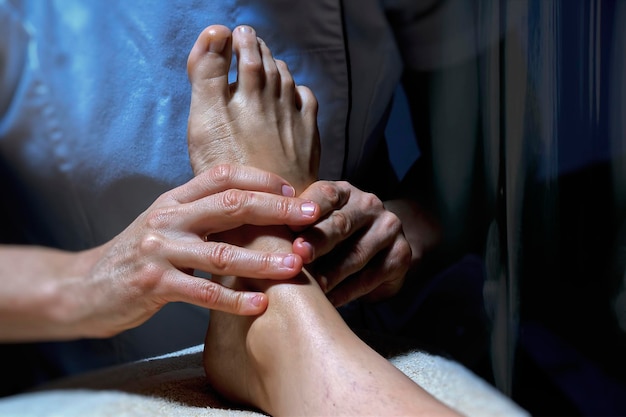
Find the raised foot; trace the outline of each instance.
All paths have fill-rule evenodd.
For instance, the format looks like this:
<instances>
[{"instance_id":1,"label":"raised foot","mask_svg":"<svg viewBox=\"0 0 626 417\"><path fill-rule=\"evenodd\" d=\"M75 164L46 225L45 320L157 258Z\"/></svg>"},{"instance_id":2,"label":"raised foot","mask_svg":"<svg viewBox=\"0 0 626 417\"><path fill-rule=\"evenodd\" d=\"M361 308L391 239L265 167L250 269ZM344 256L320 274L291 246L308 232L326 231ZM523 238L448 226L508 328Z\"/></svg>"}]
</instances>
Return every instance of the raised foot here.
<instances>
[{"instance_id":1,"label":"raised foot","mask_svg":"<svg viewBox=\"0 0 626 417\"><path fill-rule=\"evenodd\" d=\"M218 163L236 163L253 166L277 173L290 182L300 191L317 179L319 160L319 137L316 120L317 114L317 100L308 88L296 85L285 63L274 59L267 45L257 37L255 31L247 26L238 27L232 33L224 26L211 26L203 31L190 53L188 61L188 72L192 87L191 108L188 123L188 143L191 162L195 174ZM237 58L238 77L236 82L229 85L228 74L232 53L231 44Z\"/></svg>"}]
</instances>

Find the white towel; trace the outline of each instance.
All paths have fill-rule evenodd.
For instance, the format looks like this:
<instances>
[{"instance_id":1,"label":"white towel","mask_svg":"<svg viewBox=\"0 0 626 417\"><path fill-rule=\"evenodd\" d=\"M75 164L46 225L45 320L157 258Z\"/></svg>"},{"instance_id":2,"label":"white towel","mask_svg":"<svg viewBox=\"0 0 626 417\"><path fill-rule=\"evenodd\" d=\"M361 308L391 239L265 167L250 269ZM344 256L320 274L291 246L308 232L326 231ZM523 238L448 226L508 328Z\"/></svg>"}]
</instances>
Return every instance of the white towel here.
<instances>
[{"instance_id":1,"label":"white towel","mask_svg":"<svg viewBox=\"0 0 626 417\"><path fill-rule=\"evenodd\" d=\"M164 417L264 416L261 412L239 408L222 400L209 385L205 377L201 361L203 346L199 345L191 348L146 360L109 368L65 379L48 385L39 390L0 399L0 416L7 417L114 417L133 417L137 416ZM465 415L486 417L491 416L529 416L526 412L490 385L456 362L421 352L413 352L391 358L393 364L434 396Z\"/></svg>"}]
</instances>

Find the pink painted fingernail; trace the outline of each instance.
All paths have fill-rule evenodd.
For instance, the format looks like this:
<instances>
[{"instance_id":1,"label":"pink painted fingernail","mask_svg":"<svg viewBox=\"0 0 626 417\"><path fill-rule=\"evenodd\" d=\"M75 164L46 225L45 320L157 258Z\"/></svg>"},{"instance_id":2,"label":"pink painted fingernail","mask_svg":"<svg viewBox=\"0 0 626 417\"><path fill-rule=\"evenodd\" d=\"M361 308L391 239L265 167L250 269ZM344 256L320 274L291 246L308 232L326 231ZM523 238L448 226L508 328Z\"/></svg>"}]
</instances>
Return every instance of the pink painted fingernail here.
<instances>
[{"instance_id":1,"label":"pink painted fingernail","mask_svg":"<svg viewBox=\"0 0 626 417\"><path fill-rule=\"evenodd\" d=\"M261 294L254 294L249 297L249 303L255 307L259 307L263 304L264 296Z\"/></svg>"},{"instance_id":2,"label":"pink painted fingernail","mask_svg":"<svg viewBox=\"0 0 626 417\"><path fill-rule=\"evenodd\" d=\"M315 214L315 211L316 207L314 203L309 202L307 203L303 203L301 206L301 210L304 216L311 217Z\"/></svg>"},{"instance_id":3,"label":"pink painted fingernail","mask_svg":"<svg viewBox=\"0 0 626 417\"><path fill-rule=\"evenodd\" d=\"M303 240L302 239L301 246L304 248L309 252L310 259L312 260L314 257L314 249L312 244Z\"/></svg>"},{"instance_id":4,"label":"pink painted fingernail","mask_svg":"<svg viewBox=\"0 0 626 417\"><path fill-rule=\"evenodd\" d=\"M293 268L295 264L295 256L293 255L288 255L283 258L282 263L285 266L289 268Z\"/></svg>"},{"instance_id":5,"label":"pink painted fingernail","mask_svg":"<svg viewBox=\"0 0 626 417\"><path fill-rule=\"evenodd\" d=\"M287 185L283 185L282 188L282 195L288 197L294 197L295 195L295 189L291 186Z\"/></svg>"}]
</instances>

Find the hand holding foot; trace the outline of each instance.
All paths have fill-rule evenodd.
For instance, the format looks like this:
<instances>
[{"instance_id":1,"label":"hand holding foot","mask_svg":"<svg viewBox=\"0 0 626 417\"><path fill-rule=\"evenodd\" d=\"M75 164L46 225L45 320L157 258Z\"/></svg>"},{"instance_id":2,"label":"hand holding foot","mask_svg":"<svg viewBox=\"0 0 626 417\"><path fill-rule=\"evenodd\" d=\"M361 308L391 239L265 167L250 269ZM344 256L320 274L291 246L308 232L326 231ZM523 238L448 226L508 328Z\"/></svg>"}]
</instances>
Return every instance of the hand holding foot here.
<instances>
[{"instance_id":1,"label":"hand holding foot","mask_svg":"<svg viewBox=\"0 0 626 417\"><path fill-rule=\"evenodd\" d=\"M209 380L223 394L233 400L253 405L273 415L333 415L342 414L365 415L454 415L452 411L438 402L365 344L348 328L312 277L304 271L294 279L283 281L250 280L237 277L220 278L223 283L237 289L252 288L264 291L269 299L268 309L263 315L252 318L213 312L205 343L204 362ZM292 78L283 63L274 60L264 43L258 39L250 27L237 28L231 37L227 27L211 26L201 34L190 55L188 67L193 92L188 139L193 168L197 173L217 163L247 164L273 171L292 183L298 193L316 179L319 147L315 116L317 103L308 89L294 86ZM265 227L230 233L223 237L244 242L246 247L282 250L291 248L291 232L285 227ZM229 87L227 77L231 55L230 42L237 55L238 81Z\"/></svg>"}]
</instances>

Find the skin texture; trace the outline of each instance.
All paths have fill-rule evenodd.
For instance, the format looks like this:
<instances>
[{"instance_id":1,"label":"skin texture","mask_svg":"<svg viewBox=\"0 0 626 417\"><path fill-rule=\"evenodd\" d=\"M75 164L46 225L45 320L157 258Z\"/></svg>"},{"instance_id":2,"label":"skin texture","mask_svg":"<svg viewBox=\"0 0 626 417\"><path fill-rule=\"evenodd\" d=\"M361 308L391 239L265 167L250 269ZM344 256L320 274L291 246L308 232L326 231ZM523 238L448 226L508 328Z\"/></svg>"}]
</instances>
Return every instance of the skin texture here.
<instances>
[{"instance_id":1,"label":"skin texture","mask_svg":"<svg viewBox=\"0 0 626 417\"><path fill-rule=\"evenodd\" d=\"M299 196L317 202L322 209L322 220L299 235L294 242L294 253L301 255L305 263L333 304L337 307L362 296L369 301L377 301L394 295L402 288L411 260L412 251L403 231L403 225L398 216L388 209L398 205L393 202L384 203L374 194L364 192L344 181L317 181Z\"/></svg>"},{"instance_id":2,"label":"skin texture","mask_svg":"<svg viewBox=\"0 0 626 417\"><path fill-rule=\"evenodd\" d=\"M302 260L288 251L256 251L231 245L210 236L246 224L266 225L273 224L304 225L316 220L320 209L308 201L282 195L293 196L294 190L285 180L273 174L242 166L220 165L207 170L189 182L162 195L125 230L109 242L93 249L75 253L40 247L0 245L0 275L4 283L0 292L0 341L68 340L83 337L107 337L143 323L168 302L180 301L237 314L257 315L267 308L267 296L261 293L237 292L221 286L216 282L193 276L194 269L215 273L241 274L248 277L286 279L295 276L302 268Z\"/></svg>"},{"instance_id":3,"label":"skin texture","mask_svg":"<svg viewBox=\"0 0 626 417\"><path fill-rule=\"evenodd\" d=\"M221 112L212 111L217 120L210 125L206 122L188 123L188 138L201 137L206 129L211 129L212 141L188 141L193 171L197 173L220 161L249 165L254 156L254 166L275 172L291 181L301 198L310 200L321 206L320 221L313 227L301 232L292 245L293 252L301 256L333 303L338 306L365 295L372 301L388 297L398 292L402 286L411 260L411 248L403 233L402 224L398 216L391 211L373 194L364 192L344 181L317 181L317 168L319 161L319 148L290 139L310 137L306 124L296 122L292 114L286 115L277 110L277 105L284 105L286 89L294 89L295 110L305 118L313 116L318 109L313 94L304 86L295 86L284 62L278 60L276 67L267 67L263 61L257 61L244 48L237 53L241 69L236 90L221 82L227 80L227 74L212 72L211 77L196 84L210 88L214 86L219 93L206 98L207 107L201 109L194 97L202 96L199 92L192 96L191 112L201 114L220 108ZM220 59L218 51L231 49L231 39L208 43L206 50L216 59ZM275 144L254 140L255 134L269 130L285 139ZM242 73L252 72L264 66L264 76L249 81ZM268 100L253 100L261 96L277 98L275 103ZM398 207L400 202L393 202L390 207ZM295 170L295 166L307 168L301 171ZM281 155L281 159L271 158L271 155ZM311 156L302 161L304 153ZM260 112L265 118L255 117ZM280 73L286 75L277 81ZM324 258L332 251L334 256ZM314 143L318 142L316 130Z\"/></svg>"},{"instance_id":4,"label":"skin texture","mask_svg":"<svg viewBox=\"0 0 626 417\"><path fill-rule=\"evenodd\" d=\"M348 328L313 277L305 271L284 281L254 280L235 276L214 277L223 284L236 289L252 289L264 291L270 301L266 313L256 317L243 317L217 312L212 313L205 343L204 362L207 376L216 389L232 400L251 405L274 415L456 415L453 411L437 401L365 344ZM315 117L317 103L308 89L295 86L285 65L274 59L266 45L258 39L252 28L240 27L231 32L224 26L211 26L201 33L188 58L188 72L193 87L188 137L191 161L200 173L212 164L229 162L222 159L233 157L235 162L273 169L290 181L298 192L316 180L318 145ZM281 250L293 246L289 227L263 227L244 230L240 229L220 234L227 241L236 241L248 247ZM230 65L231 43L237 57L238 81L230 86L226 77ZM217 151L211 147L215 138Z\"/></svg>"}]
</instances>

